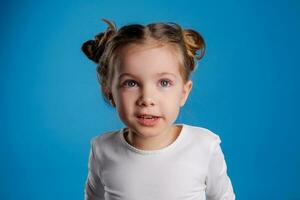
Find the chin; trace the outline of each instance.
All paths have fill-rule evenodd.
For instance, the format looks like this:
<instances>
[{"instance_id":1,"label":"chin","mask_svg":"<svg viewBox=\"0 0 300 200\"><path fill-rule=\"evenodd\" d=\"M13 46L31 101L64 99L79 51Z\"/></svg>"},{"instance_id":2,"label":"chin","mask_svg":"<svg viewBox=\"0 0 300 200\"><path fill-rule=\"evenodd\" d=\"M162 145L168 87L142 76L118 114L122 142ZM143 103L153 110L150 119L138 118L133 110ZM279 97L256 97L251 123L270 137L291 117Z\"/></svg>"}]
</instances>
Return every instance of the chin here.
<instances>
[{"instance_id":1,"label":"chin","mask_svg":"<svg viewBox=\"0 0 300 200\"><path fill-rule=\"evenodd\" d=\"M140 136L147 137L154 137L160 135L164 130L165 132L166 127L161 125L162 124L159 124L155 126L144 126L137 123L137 124L132 126L132 125L127 127L131 128L134 131L139 133Z\"/></svg>"}]
</instances>

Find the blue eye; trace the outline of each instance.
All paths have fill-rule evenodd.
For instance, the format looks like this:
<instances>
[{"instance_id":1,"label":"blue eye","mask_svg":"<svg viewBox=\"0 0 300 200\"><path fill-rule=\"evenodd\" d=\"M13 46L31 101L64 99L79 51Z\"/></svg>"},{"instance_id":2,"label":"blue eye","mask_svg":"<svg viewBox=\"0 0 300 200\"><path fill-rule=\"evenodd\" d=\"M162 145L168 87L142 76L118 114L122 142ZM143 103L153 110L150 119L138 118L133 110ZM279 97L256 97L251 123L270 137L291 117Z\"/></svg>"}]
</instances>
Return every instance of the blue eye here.
<instances>
[{"instance_id":1,"label":"blue eye","mask_svg":"<svg viewBox=\"0 0 300 200\"><path fill-rule=\"evenodd\" d=\"M160 82L161 86L166 87L170 86L171 85L171 81L166 79L162 79Z\"/></svg>"},{"instance_id":2,"label":"blue eye","mask_svg":"<svg viewBox=\"0 0 300 200\"><path fill-rule=\"evenodd\" d=\"M134 87L136 83L136 81L132 80L127 80L123 82L122 86L129 87Z\"/></svg>"}]
</instances>

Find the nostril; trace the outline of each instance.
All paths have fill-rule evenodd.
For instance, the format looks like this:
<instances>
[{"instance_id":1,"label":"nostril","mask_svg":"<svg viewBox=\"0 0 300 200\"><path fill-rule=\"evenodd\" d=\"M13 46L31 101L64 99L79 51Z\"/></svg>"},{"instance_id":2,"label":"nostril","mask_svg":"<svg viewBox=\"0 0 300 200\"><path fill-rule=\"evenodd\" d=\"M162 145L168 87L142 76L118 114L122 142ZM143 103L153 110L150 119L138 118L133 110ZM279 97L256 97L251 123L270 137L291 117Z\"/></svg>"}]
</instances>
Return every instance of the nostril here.
<instances>
[{"instance_id":1,"label":"nostril","mask_svg":"<svg viewBox=\"0 0 300 200\"><path fill-rule=\"evenodd\" d=\"M142 98L138 100L137 103L139 106L148 106L152 105L152 106L156 104L154 103L153 99L147 98L148 99Z\"/></svg>"}]
</instances>

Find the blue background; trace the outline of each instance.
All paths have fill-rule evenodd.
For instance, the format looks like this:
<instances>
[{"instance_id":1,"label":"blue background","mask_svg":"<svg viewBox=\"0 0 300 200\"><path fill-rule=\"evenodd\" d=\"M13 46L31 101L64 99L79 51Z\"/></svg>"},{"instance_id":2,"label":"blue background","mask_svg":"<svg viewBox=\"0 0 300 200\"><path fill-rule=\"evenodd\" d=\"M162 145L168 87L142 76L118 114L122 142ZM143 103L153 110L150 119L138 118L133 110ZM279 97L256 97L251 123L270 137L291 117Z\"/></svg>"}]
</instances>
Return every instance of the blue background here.
<instances>
[{"instance_id":1,"label":"blue background","mask_svg":"<svg viewBox=\"0 0 300 200\"><path fill-rule=\"evenodd\" d=\"M96 76L95 65L80 52L81 44L106 28L101 18L113 20L120 27L129 23L148 23L156 21L174 21L186 28L193 28L201 32L207 42L207 52L193 76L194 86L191 94L177 121L208 128L220 136L228 167L228 173L231 178L237 198L242 200L253 199L300 199L299 180L300 176L299 125L299 88L300 4L298 0L276 1L245 1L231 0L199 1L89 1L85 0L63 1L1 1L1 56L0 60L1 108L0 128L1 133L0 198L8 200L25 199L35 200L46 199L82 199L87 172L87 164L91 138L106 131L123 127L114 109L107 106L102 99Z\"/></svg>"}]
</instances>

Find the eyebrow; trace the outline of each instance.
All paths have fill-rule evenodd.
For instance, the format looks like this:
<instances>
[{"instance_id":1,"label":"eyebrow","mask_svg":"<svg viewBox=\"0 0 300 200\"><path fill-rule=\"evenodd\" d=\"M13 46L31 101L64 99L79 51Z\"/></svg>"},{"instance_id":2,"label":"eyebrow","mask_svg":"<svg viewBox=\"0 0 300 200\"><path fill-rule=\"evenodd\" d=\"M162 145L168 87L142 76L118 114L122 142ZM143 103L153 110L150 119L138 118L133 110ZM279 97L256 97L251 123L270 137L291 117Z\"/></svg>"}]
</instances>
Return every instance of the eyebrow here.
<instances>
[{"instance_id":1,"label":"eyebrow","mask_svg":"<svg viewBox=\"0 0 300 200\"><path fill-rule=\"evenodd\" d=\"M175 74L167 72L164 72L160 73L156 73L156 76L159 77L163 76L164 75L170 75L175 77L176 79L177 76ZM118 78L120 79L124 76L130 76L135 77L135 75L128 73L123 73L121 74L120 74Z\"/></svg>"}]
</instances>

